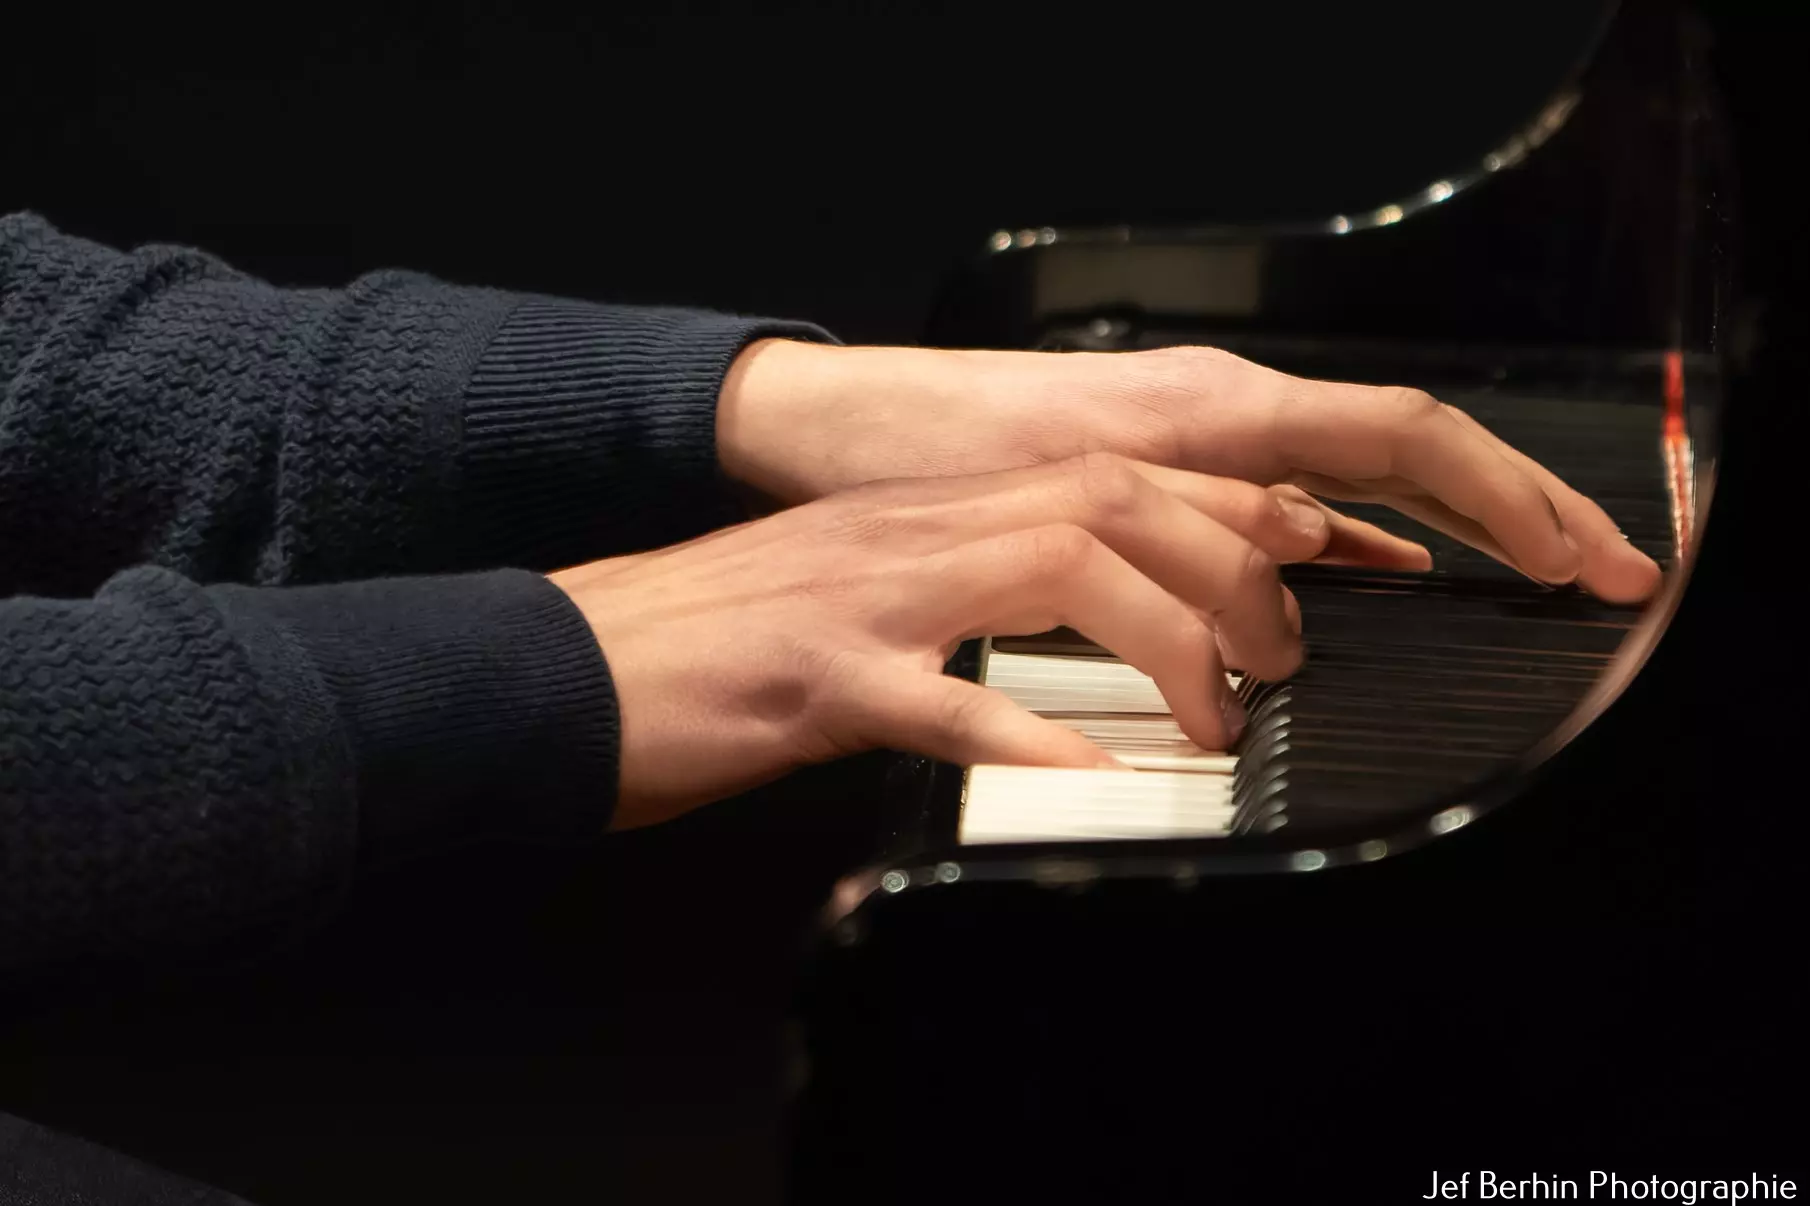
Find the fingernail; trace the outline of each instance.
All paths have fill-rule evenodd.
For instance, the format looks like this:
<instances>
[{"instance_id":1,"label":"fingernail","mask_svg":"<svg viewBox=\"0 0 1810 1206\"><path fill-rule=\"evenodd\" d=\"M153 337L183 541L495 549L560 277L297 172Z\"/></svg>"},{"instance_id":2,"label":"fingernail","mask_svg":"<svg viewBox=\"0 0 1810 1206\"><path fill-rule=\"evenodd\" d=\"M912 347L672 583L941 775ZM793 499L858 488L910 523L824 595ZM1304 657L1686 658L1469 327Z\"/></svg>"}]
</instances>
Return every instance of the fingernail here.
<instances>
[{"instance_id":1,"label":"fingernail","mask_svg":"<svg viewBox=\"0 0 1810 1206\"><path fill-rule=\"evenodd\" d=\"M1559 581L1566 583L1575 581L1582 568L1583 560L1581 550L1569 533L1561 529L1561 536L1565 543L1574 555L1573 565L1568 576Z\"/></svg>"},{"instance_id":2,"label":"fingernail","mask_svg":"<svg viewBox=\"0 0 1810 1206\"><path fill-rule=\"evenodd\" d=\"M1319 508L1298 499L1283 497L1278 499L1284 516L1289 525L1306 537L1318 539L1324 535L1328 522L1325 512Z\"/></svg>"},{"instance_id":3,"label":"fingernail","mask_svg":"<svg viewBox=\"0 0 1810 1206\"><path fill-rule=\"evenodd\" d=\"M1246 724L1246 712L1241 702L1234 695L1227 695L1221 710L1225 725L1228 744L1236 742L1242 734Z\"/></svg>"}]
</instances>

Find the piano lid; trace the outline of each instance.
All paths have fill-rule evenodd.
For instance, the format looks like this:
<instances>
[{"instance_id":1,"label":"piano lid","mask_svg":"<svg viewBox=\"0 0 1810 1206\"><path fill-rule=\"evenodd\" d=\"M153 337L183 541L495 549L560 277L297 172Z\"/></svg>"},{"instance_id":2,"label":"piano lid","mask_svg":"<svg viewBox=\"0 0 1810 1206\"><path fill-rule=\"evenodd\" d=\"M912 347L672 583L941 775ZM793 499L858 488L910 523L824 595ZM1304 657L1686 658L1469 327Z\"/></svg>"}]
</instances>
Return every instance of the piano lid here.
<instances>
[{"instance_id":1,"label":"piano lid","mask_svg":"<svg viewBox=\"0 0 1810 1206\"><path fill-rule=\"evenodd\" d=\"M1039 346L1055 325L1099 324L1101 347L1126 347L1115 322L1195 328L1201 342L1239 333L1529 347L1710 350L1726 250L1727 141L1695 28L1686 16L1664 2L1634 7L1610 25L1581 64L1479 83L1516 104L1513 118L1483 118L1472 97L1455 98L1449 138L1416 126L1419 110L1372 115L1360 99L1303 123L1266 111L1246 132L1253 138L1281 127L1288 149L1201 150L1179 158L1218 165L1198 179L1137 183L1137 174L1111 176L1126 195L1168 198L1109 210L1051 197L1021 220L976 233L965 267L951 276L929 325L927 342L960 346ZM1333 188L1297 166L1334 136L1349 154L1334 157L1343 185ZM1212 131L1240 125L1202 116L1181 124ZM1365 141L1375 129L1395 131L1398 149Z\"/></svg>"},{"instance_id":2,"label":"piano lid","mask_svg":"<svg viewBox=\"0 0 1810 1206\"><path fill-rule=\"evenodd\" d=\"M1129 6L1110 21L1043 24L1016 41L1006 29L969 37L987 52L984 83L964 75L927 104L927 124L943 127L957 105L971 107L974 157L952 202L964 208L983 197L994 222L1009 229L1288 225L1361 212L1405 195L1508 144L1564 88L1575 83L1595 56L1617 5L1586 0L1493 1L1461 5L1193 6ZM995 96L1017 98L1003 109Z\"/></svg>"}]
</instances>

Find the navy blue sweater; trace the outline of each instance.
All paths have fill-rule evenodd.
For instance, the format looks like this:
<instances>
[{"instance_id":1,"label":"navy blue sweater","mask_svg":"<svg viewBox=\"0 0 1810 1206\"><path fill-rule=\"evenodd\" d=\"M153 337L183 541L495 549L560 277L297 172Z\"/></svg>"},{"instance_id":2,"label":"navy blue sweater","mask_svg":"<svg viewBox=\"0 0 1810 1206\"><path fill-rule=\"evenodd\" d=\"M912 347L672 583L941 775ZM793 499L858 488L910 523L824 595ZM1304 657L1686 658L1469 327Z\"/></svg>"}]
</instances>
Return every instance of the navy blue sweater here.
<instances>
[{"instance_id":1,"label":"navy blue sweater","mask_svg":"<svg viewBox=\"0 0 1810 1206\"><path fill-rule=\"evenodd\" d=\"M320 915L363 865L480 837L583 841L608 827L617 783L618 720L607 666L577 608L536 572L677 541L742 517L716 463L713 408L729 362L756 337L829 338L813 326L678 310L613 307L454 287L412 274L377 272L340 291L274 289L193 250L157 246L120 254L18 215L0 218L0 973L258 942Z\"/></svg>"}]
</instances>

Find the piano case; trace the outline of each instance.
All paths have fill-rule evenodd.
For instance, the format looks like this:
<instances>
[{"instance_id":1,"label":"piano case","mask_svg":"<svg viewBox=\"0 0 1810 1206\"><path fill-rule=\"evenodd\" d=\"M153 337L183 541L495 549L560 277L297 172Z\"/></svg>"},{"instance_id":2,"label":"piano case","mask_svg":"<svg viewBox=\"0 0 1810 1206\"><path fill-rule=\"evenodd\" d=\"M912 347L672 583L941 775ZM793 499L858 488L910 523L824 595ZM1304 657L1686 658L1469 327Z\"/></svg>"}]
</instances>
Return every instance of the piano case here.
<instances>
[{"instance_id":1,"label":"piano case","mask_svg":"<svg viewBox=\"0 0 1810 1206\"><path fill-rule=\"evenodd\" d=\"M1438 1072L1424 1045L1449 1041L1497 977L1464 961L1472 931L1496 929L1496 958L1531 957L1527 935L1557 926L1583 890L1551 869L1601 855L1606 834L1637 860L1641 802L1607 784L1641 742L1620 702L1684 689L1659 652L1687 591L1715 476L1726 350L1716 337L1729 286L1726 137L1691 14L1664 3L1617 13L1582 64L1528 120L1410 192L1302 222L1023 225L995 230L945 293L927 343L1116 351L1199 342L1304 375L1420 387L1464 409L1603 504L1631 539L1669 568L1661 598L1641 611L1542 586L1379 508L1348 509L1434 549L1432 575L1395 575L1307 566L1284 571L1304 613L1309 659L1290 681L1243 685L1251 721L1239 748L1234 831L1212 839L960 845L963 769L905 757L890 769L882 850L838 887L813 946L803 999L794 1179L801 1200L829 1200L858 1183L888 1200L1047 1184L1120 1192L1142 1168L1201 1152L1200 1200L1316 1200L1339 1200L1339 1163L1357 1149L1410 1167L1392 1193L1424 1193L1425 1171L1491 1152L1467 1124L1490 1114L1488 1076L1515 1077L1518 1047L1492 1039L1462 1094L1442 1080L1435 1096L1385 1122L1369 1112L1372 1098L1400 1097L1402 1071ZM1549 953L1546 975L1555 1001L1604 967L1561 965ZM948 672L975 678L980 643L959 650ZM1656 866L1629 897L1668 891ZM1523 979L1516 1001L1541 998Z\"/></svg>"}]
</instances>

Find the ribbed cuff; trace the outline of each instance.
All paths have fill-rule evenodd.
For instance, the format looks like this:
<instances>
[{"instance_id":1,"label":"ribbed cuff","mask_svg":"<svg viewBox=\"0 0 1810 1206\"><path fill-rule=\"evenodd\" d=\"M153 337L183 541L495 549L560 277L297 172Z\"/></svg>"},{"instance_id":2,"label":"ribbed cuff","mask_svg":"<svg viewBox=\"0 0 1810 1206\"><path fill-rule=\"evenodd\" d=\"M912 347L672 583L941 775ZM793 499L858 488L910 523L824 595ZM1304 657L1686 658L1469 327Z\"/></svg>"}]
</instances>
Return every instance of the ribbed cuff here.
<instances>
[{"instance_id":1,"label":"ribbed cuff","mask_svg":"<svg viewBox=\"0 0 1810 1206\"><path fill-rule=\"evenodd\" d=\"M521 302L492 340L467 385L461 457L462 538L471 564L514 564L544 570L682 541L749 516L717 463L715 426L718 396L733 359L752 341L773 337L833 342L831 335L809 324L672 309L623 307L534 299Z\"/></svg>"},{"instance_id":2,"label":"ribbed cuff","mask_svg":"<svg viewBox=\"0 0 1810 1206\"><path fill-rule=\"evenodd\" d=\"M565 594L536 573L504 571L433 578L402 578L283 590L215 588L217 604L253 643L280 642L297 651L323 682L350 742L359 780L358 844L361 860L387 860L490 836L560 844L598 837L608 828L618 787L619 722L615 693L605 661L584 618Z\"/></svg>"}]
</instances>

